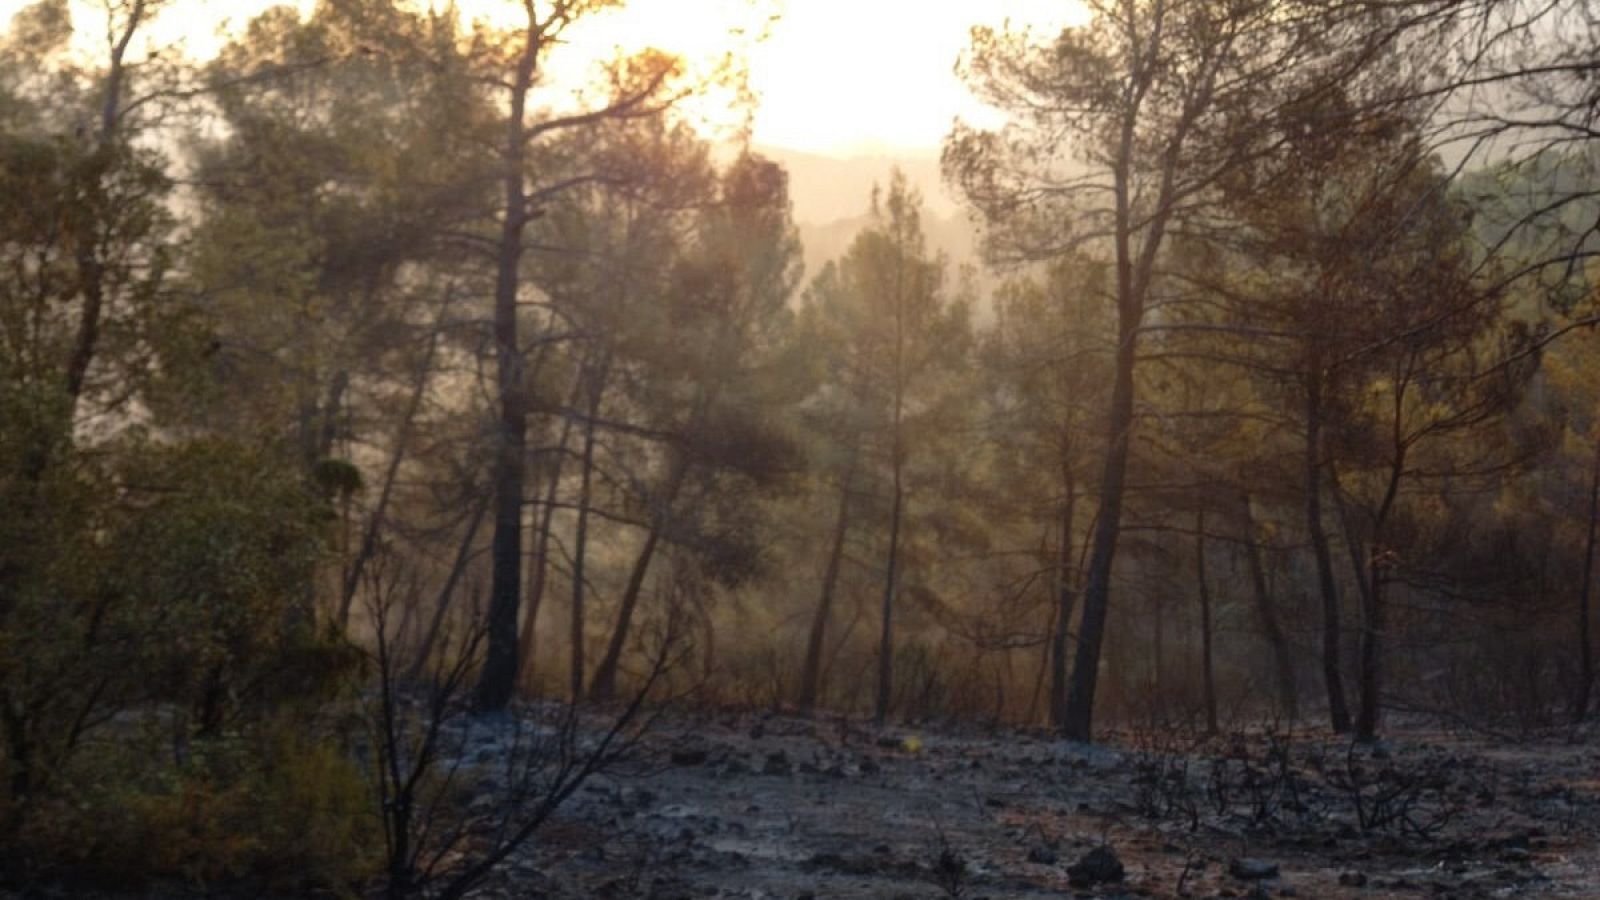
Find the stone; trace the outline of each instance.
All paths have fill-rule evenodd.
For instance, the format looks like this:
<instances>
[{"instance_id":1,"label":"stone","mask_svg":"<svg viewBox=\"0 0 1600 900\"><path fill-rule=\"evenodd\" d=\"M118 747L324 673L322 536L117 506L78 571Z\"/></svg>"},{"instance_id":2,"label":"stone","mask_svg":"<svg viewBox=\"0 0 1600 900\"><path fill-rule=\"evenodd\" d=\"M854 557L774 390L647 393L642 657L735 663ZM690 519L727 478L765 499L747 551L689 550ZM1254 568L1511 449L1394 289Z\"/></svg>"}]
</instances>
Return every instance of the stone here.
<instances>
[{"instance_id":1,"label":"stone","mask_svg":"<svg viewBox=\"0 0 1600 900\"><path fill-rule=\"evenodd\" d=\"M768 754L762 769L762 774L772 776L785 776L790 774L792 770L791 764L784 752L780 750Z\"/></svg>"},{"instance_id":2,"label":"stone","mask_svg":"<svg viewBox=\"0 0 1600 900\"><path fill-rule=\"evenodd\" d=\"M1074 886L1091 886L1099 884L1121 882L1125 876L1125 868L1114 852L1107 845L1092 849L1067 869L1069 881Z\"/></svg>"},{"instance_id":3,"label":"stone","mask_svg":"<svg viewBox=\"0 0 1600 900\"><path fill-rule=\"evenodd\" d=\"M1055 865L1058 860L1057 851L1046 845L1036 845L1028 851L1027 858L1029 862L1044 865Z\"/></svg>"},{"instance_id":4,"label":"stone","mask_svg":"<svg viewBox=\"0 0 1600 900\"><path fill-rule=\"evenodd\" d=\"M1255 881L1278 877L1279 869L1278 864L1264 860L1247 858L1235 858L1229 864L1229 873L1240 880Z\"/></svg>"}]
</instances>

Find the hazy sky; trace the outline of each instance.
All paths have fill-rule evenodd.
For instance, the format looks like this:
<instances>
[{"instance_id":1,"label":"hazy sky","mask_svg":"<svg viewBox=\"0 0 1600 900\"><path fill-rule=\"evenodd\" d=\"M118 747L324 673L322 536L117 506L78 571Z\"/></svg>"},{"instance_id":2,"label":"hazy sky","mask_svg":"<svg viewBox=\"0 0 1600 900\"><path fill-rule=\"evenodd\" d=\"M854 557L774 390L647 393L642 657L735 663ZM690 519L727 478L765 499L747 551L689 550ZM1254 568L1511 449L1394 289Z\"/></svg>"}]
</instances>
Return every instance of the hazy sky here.
<instances>
[{"instance_id":1,"label":"hazy sky","mask_svg":"<svg viewBox=\"0 0 1600 900\"><path fill-rule=\"evenodd\" d=\"M968 28L976 22L999 23L1007 19L1056 27L1082 14L1076 0L988 0L980 4L934 0L631 0L624 10L605 17L575 36L575 49L592 48L595 53L652 45L702 59L735 48L749 58L752 87L762 99L754 121L757 142L832 155L933 152L956 115L979 119L985 115L950 70L966 44ZM215 30L225 21L241 22L273 0L175 0L161 22L163 33L183 36L193 53L203 54L216 45ZM459 0L469 14L520 13L520 4L504 0ZM90 4L74 0L81 31L99 28ZM766 40L757 44L728 31L741 28L746 36L758 30L774 12ZM0 0L0 22L7 22L25 0ZM296 5L309 8L311 0L297 0Z\"/></svg>"},{"instance_id":2,"label":"hazy sky","mask_svg":"<svg viewBox=\"0 0 1600 900\"><path fill-rule=\"evenodd\" d=\"M834 153L889 149L935 149L955 116L977 117L983 113L951 70L967 43L968 30L977 20L997 24L1007 19L1058 24L1079 8L1073 0L989 0L979 3L926 0L788 0L781 20L774 25L767 41L751 53L752 82L763 101L755 122L759 141L804 150Z\"/></svg>"}]
</instances>

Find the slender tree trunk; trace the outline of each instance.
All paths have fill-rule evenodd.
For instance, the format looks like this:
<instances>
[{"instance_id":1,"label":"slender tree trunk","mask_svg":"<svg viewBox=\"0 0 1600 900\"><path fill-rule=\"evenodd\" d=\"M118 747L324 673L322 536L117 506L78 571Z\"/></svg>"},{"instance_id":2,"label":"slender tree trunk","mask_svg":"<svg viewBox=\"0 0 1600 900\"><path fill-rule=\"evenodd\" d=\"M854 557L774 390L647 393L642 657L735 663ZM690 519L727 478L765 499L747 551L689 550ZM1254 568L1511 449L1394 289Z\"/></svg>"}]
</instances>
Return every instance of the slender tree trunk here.
<instances>
[{"instance_id":1,"label":"slender tree trunk","mask_svg":"<svg viewBox=\"0 0 1600 900\"><path fill-rule=\"evenodd\" d=\"M1385 492L1373 518L1370 548L1368 554L1368 586L1363 595L1363 625L1360 652L1360 706L1356 727L1356 740L1368 743L1376 740L1381 714L1382 642L1386 627L1385 591L1387 580L1385 569L1389 562L1390 551L1385 547L1386 525L1395 506L1406 465L1408 446L1404 439L1403 426L1404 399L1409 381L1408 377L1396 377L1391 435L1391 459Z\"/></svg>"},{"instance_id":2,"label":"slender tree trunk","mask_svg":"<svg viewBox=\"0 0 1600 900\"><path fill-rule=\"evenodd\" d=\"M1321 440L1322 418L1320 381L1314 379L1308 384L1305 423L1304 467L1307 527L1316 566L1322 606L1322 667L1332 729L1339 734L1349 732L1351 724L1341 672L1340 625L1340 607L1330 548L1324 526L1321 500L1322 486Z\"/></svg>"},{"instance_id":3,"label":"slender tree trunk","mask_svg":"<svg viewBox=\"0 0 1600 900\"><path fill-rule=\"evenodd\" d=\"M1298 696L1292 652L1278 615L1275 601L1268 586L1262 551L1249 494L1241 494L1242 519L1246 530L1246 554L1257 612L1273 658L1279 698L1280 709L1293 723L1298 717Z\"/></svg>"},{"instance_id":4,"label":"slender tree trunk","mask_svg":"<svg viewBox=\"0 0 1600 900\"><path fill-rule=\"evenodd\" d=\"M841 484L838 508L823 577L820 595L810 629L800 682L797 704L801 713L808 715L814 710L822 690L822 658L826 641L826 631L833 604L849 527L854 476L853 458Z\"/></svg>"},{"instance_id":5,"label":"slender tree trunk","mask_svg":"<svg viewBox=\"0 0 1600 900\"><path fill-rule=\"evenodd\" d=\"M345 407L345 398L350 382L349 370L341 368L335 372L330 382L326 396L316 414L319 425L313 437L314 443L307 462L313 465L332 456L339 437L341 412Z\"/></svg>"},{"instance_id":6,"label":"slender tree trunk","mask_svg":"<svg viewBox=\"0 0 1600 900\"><path fill-rule=\"evenodd\" d=\"M456 590L472 556L472 547L490 504L490 500L486 497L476 503L446 579L438 594L433 615L407 675L408 680L414 682L419 679L437 642Z\"/></svg>"},{"instance_id":7,"label":"slender tree trunk","mask_svg":"<svg viewBox=\"0 0 1600 900\"><path fill-rule=\"evenodd\" d=\"M1381 525L1374 529L1371 546L1364 542L1344 497L1344 492L1337 472L1330 467L1328 475L1328 486L1333 497L1341 525L1359 605L1361 628L1358 644L1358 651L1356 731L1358 739L1370 740L1372 736L1363 733L1361 723L1368 714L1367 698L1373 695L1374 686L1369 680L1375 671L1370 667L1376 660L1373 641L1373 630L1378 600L1374 592L1377 587L1373 569L1378 553L1376 533L1381 530ZM1375 719L1376 709L1371 712Z\"/></svg>"},{"instance_id":8,"label":"slender tree trunk","mask_svg":"<svg viewBox=\"0 0 1600 900\"><path fill-rule=\"evenodd\" d=\"M569 691L574 703L582 698L586 668L584 647L585 625L586 562L596 428L609 362L601 362L591 374L584 434L574 552L572 598L570 622L570 658Z\"/></svg>"},{"instance_id":9,"label":"slender tree trunk","mask_svg":"<svg viewBox=\"0 0 1600 900\"><path fill-rule=\"evenodd\" d=\"M75 263L82 299L77 328L63 383L70 403L66 420L69 436L79 403L86 388L89 371L98 352L105 307L105 262L100 255L101 237L93 216L84 215L76 239ZM94 161L97 193L103 188L100 182L113 160L112 149L121 140L124 91L126 76L125 57L133 38L143 25L148 8L147 0L135 0L128 7L128 18L110 49Z\"/></svg>"},{"instance_id":10,"label":"slender tree trunk","mask_svg":"<svg viewBox=\"0 0 1600 900\"><path fill-rule=\"evenodd\" d=\"M514 691L519 667L517 621L520 604L523 511L528 409L524 360L518 337L518 301L524 230L528 221L526 179L527 99L533 85L540 44L536 36L530 6L528 25L512 82L503 157L503 217L497 248L493 325L499 399L498 443L494 473L494 522L491 587L487 624L487 651L473 703L479 713L503 711Z\"/></svg>"},{"instance_id":11,"label":"slender tree trunk","mask_svg":"<svg viewBox=\"0 0 1600 900\"><path fill-rule=\"evenodd\" d=\"M1074 583L1073 556L1074 550L1072 537L1075 521L1076 488L1070 476L1070 469L1063 463L1066 495L1060 510L1060 534L1058 543L1056 608L1050 648L1050 722L1057 730L1064 726L1068 688L1067 683L1070 625L1076 599Z\"/></svg>"},{"instance_id":12,"label":"slender tree trunk","mask_svg":"<svg viewBox=\"0 0 1600 900\"><path fill-rule=\"evenodd\" d=\"M1153 216L1145 223L1135 217L1132 199L1132 170L1136 149L1135 129L1142 100L1153 79L1153 68L1137 74L1131 104L1120 124L1117 159L1113 166L1115 272L1118 324L1114 380L1107 425L1107 450L1099 488L1098 511L1084 593L1084 606L1063 726L1064 737L1085 742L1092 740L1093 708L1109 607L1112 573L1119 536L1133 425L1138 336L1157 257L1173 212L1176 149L1183 144L1191 121L1185 119L1170 140ZM1135 236L1144 232L1135 252Z\"/></svg>"},{"instance_id":13,"label":"slender tree trunk","mask_svg":"<svg viewBox=\"0 0 1600 900\"><path fill-rule=\"evenodd\" d=\"M8 808L5 812L5 824L10 828L23 817L25 807L32 798L37 779L34 750L35 745L28 723L31 717L18 702L6 696L4 705L0 705L0 717L3 721L10 768Z\"/></svg>"},{"instance_id":14,"label":"slender tree trunk","mask_svg":"<svg viewBox=\"0 0 1600 900\"><path fill-rule=\"evenodd\" d=\"M1149 691L1153 708L1164 714L1166 705L1164 688L1165 682L1165 601L1157 595L1154 602L1154 614L1152 618L1152 642Z\"/></svg>"},{"instance_id":15,"label":"slender tree trunk","mask_svg":"<svg viewBox=\"0 0 1600 900\"><path fill-rule=\"evenodd\" d=\"M875 710L875 721L879 724L886 722L892 697L893 653L892 614L897 587L899 546L904 504L900 451L897 439L895 449L889 543L885 581L882 602L877 692Z\"/></svg>"},{"instance_id":16,"label":"slender tree trunk","mask_svg":"<svg viewBox=\"0 0 1600 900\"><path fill-rule=\"evenodd\" d=\"M435 330L429 336L426 352L397 431L390 459L386 468L378 499L369 518L357 553L351 564L343 586L338 622L341 633L348 629L350 614L365 566L375 552L400 469L403 463L415 419L420 411L429 381L437 342L438 326L442 323L443 309L435 325Z\"/></svg>"},{"instance_id":17,"label":"slender tree trunk","mask_svg":"<svg viewBox=\"0 0 1600 900\"><path fill-rule=\"evenodd\" d=\"M547 586L549 569L548 558L556 502L572 429L573 418L569 413L564 417L543 499L530 567L527 595L525 599L519 646L519 663L518 682L525 685L531 682L533 673L537 618ZM566 405L570 411L582 398L583 380L580 376L574 383Z\"/></svg>"},{"instance_id":18,"label":"slender tree trunk","mask_svg":"<svg viewBox=\"0 0 1600 900\"><path fill-rule=\"evenodd\" d=\"M656 501L647 538L637 558L619 606L618 618L606 651L590 683L590 699L599 702L608 702L614 698L617 672L649 566L665 530L670 522L674 505L693 467L687 455L679 453ZM703 419L704 409L698 409L690 418L690 431Z\"/></svg>"},{"instance_id":19,"label":"slender tree trunk","mask_svg":"<svg viewBox=\"0 0 1600 900\"><path fill-rule=\"evenodd\" d=\"M1587 719L1595 672L1590 602L1595 563L1597 528L1600 524L1600 440L1597 440L1591 474L1587 530L1582 580L1579 591L1577 615L1580 667L1578 691L1574 706L1574 720L1580 723Z\"/></svg>"},{"instance_id":20,"label":"slender tree trunk","mask_svg":"<svg viewBox=\"0 0 1600 900\"><path fill-rule=\"evenodd\" d=\"M1050 592L1047 596L1049 613L1045 631L1046 639L1038 656L1033 675L1024 721L1030 725L1040 723L1039 704L1042 697L1046 706L1043 722L1050 727L1057 727L1057 715L1054 707L1053 684L1049 683L1053 673L1053 636L1056 632L1056 621L1059 610L1055 602L1059 594L1059 584L1052 584ZM1048 534L1040 549L1048 546L1049 538Z\"/></svg>"},{"instance_id":21,"label":"slender tree trunk","mask_svg":"<svg viewBox=\"0 0 1600 900\"><path fill-rule=\"evenodd\" d=\"M1380 514L1374 525L1371 545L1368 550L1365 571L1357 573L1362 582L1362 627L1359 651L1359 706L1355 729L1357 741L1370 742L1376 740L1381 714L1382 638L1386 628L1386 551L1381 542L1388 510L1392 504L1392 495L1380 509ZM1390 491L1394 490L1398 481L1397 470Z\"/></svg>"},{"instance_id":22,"label":"slender tree trunk","mask_svg":"<svg viewBox=\"0 0 1600 900\"><path fill-rule=\"evenodd\" d=\"M1212 596L1209 588L1206 563L1205 530L1205 512L1203 508L1196 513L1196 573L1200 604L1202 656L1202 680L1207 728L1210 735L1219 732L1218 707L1214 668L1214 636Z\"/></svg>"},{"instance_id":23,"label":"slender tree trunk","mask_svg":"<svg viewBox=\"0 0 1600 900\"><path fill-rule=\"evenodd\" d=\"M1383 593L1385 585L1380 548L1374 547L1369 559L1368 588L1363 593L1363 626L1360 650L1360 702L1356 726L1356 740L1367 744L1376 740L1381 708L1381 636L1386 625Z\"/></svg>"},{"instance_id":24,"label":"slender tree trunk","mask_svg":"<svg viewBox=\"0 0 1600 900\"><path fill-rule=\"evenodd\" d=\"M702 678L708 682L715 678L718 658L717 651L718 644L715 619L711 616L703 615L699 617L702 628Z\"/></svg>"},{"instance_id":25,"label":"slender tree trunk","mask_svg":"<svg viewBox=\"0 0 1600 900\"><path fill-rule=\"evenodd\" d=\"M906 263L904 246L898 242L903 236L897 228L897 238L893 293L894 329L891 441L892 493L889 541L882 604L875 720L880 725L886 721L892 699L893 659L892 615L897 586L899 545L904 503L903 474L905 455L903 428L904 405L907 386L906 357L906 322L904 278Z\"/></svg>"},{"instance_id":26,"label":"slender tree trunk","mask_svg":"<svg viewBox=\"0 0 1600 900\"><path fill-rule=\"evenodd\" d=\"M1140 312L1125 305L1119 314L1119 339L1108 427L1108 448L1099 490L1099 514L1096 521L1084 595L1084 604L1077 651L1069 686L1062 731L1068 739L1089 742L1092 738L1093 707L1109 606L1112 568L1118 541L1134 411L1134 369L1136 358L1136 338ZM1126 261L1119 261L1119 269L1126 269ZM1124 271L1118 280L1132 277Z\"/></svg>"},{"instance_id":27,"label":"slender tree trunk","mask_svg":"<svg viewBox=\"0 0 1600 900\"><path fill-rule=\"evenodd\" d=\"M651 562L665 526L665 519L658 517L653 524L634 564L619 607L618 620L610 638L607 649L591 681L589 695L591 701L602 703L609 702L615 695L617 670L630 628L632 618Z\"/></svg>"}]
</instances>

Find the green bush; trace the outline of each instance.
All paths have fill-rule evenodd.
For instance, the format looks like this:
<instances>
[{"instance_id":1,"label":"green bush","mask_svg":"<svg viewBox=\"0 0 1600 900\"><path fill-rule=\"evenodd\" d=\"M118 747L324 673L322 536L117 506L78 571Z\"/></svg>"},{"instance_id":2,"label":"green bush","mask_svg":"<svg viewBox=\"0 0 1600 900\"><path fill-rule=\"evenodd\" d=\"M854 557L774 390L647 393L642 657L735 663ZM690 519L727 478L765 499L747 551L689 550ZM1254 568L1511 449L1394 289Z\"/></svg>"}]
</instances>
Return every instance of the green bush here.
<instances>
[{"instance_id":1,"label":"green bush","mask_svg":"<svg viewBox=\"0 0 1600 900\"><path fill-rule=\"evenodd\" d=\"M83 878L113 886L177 879L200 886L239 882L287 890L348 890L368 874L381 830L366 780L335 732L316 718L351 685L363 656L316 619L314 587L328 547L332 508L308 476L273 448L205 438L167 445L132 433L103 453L77 453L68 444L54 448L47 465L28 467L49 428L39 427L39 440L0 435L0 499L13 500L21 523L0 524L0 812L0 880Z\"/></svg>"},{"instance_id":2,"label":"green bush","mask_svg":"<svg viewBox=\"0 0 1600 900\"><path fill-rule=\"evenodd\" d=\"M305 723L285 719L250 734L196 740L182 764L152 733L86 746L59 784L65 785L31 815L16 847L39 867L32 875L87 885L121 888L173 881L196 888L245 885L255 890L302 893L311 891L350 895L375 874L381 857L381 826L375 814L371 786L360 767L332 736L307 737Z\"/></svg>"}]
</instances>

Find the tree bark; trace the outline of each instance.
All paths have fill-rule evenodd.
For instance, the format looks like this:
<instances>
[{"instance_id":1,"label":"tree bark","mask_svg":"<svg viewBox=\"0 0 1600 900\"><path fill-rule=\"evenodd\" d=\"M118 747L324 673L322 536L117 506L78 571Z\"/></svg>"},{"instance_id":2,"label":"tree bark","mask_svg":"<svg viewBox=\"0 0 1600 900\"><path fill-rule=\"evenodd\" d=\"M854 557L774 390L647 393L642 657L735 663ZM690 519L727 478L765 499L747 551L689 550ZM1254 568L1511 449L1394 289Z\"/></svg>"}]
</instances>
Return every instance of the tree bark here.
<instances>
[{"instance_id":1,"label":"tree bark","mask_svg":"<svg viewBox=\"0 0 1600 900\"><path fill-rule=\"evenodd\" d=\"M1355 733L1356 740L1366 744L1376 740L1381 708L1380 696L1381 684L1381 636L1385 627L1384 580L1379 548L1374 547L1369 559L1368 588L1363 594L1363 625L1360 649L1360 701Z\"/></svg>"},{"instance_id":2,"label":"tree bark","mask_svg":"<svg viewBox=\"0 0 1600 900\"><path fill-rule=\"evenodd\" d=\"M1133 418L1136 336L1140 313L1136 307L1123 309L1119 315L1119 339L1108 429L1108 448L1099 491L1099 507L1084 594L1084 607L1061 733L1068 739L1087 742L1092 739L1093 708L1109 604L1111 573L1118 540ZM1118 280L1128 279L1131 274L1122 271ZM1119 269L1127 269L1125 259L1119 261Z\"/></svg>"},{"instance_id":3,"label":"tree bark","mask_svg":"<svg viewBox=\"0 0 1600 900\"><path fill-rule=\"evenodd\" d=\"M518 337L518 299L524 233L528 220L525 174L527 130L526 111L541 46L530 7L528 24L510 88L510 106L504 145L503 218L497 249L493 326L499 398L498 443L494 476L494 523L490 598L487 622L487 652L473 702L479 714L503 711L514 691L519 667L517 621L520 604L523 500L528 410L523 356Z\"/></svg>"},{"instance_id":4,"label":"tree bark","mask_svg":"<svg viewBox=\"0 0 1600 900\"><path fill-rule=\"evenodd\" d=\"M1195 120L1185 115L1168 141L1152 215L1147 223L1133 211L1132 174L1136 149L1136 128L1144 96L1157 76L1152 68L1134 72L1127 109L1123 114L1113 168L1115 271L1118 326L1114 381L1107 424L1107 452L1100 483L1096 523L1084 594L1084 608L1062 733L1071 740L1092 741L1093 708L1109 606L1112 572L1119 536L1133 426L1138 336L1158 254L1173 213L1178 152ZM1144 233L1135 253L1135 234Z\"/></svg>"},{"instance_id":5,"label":"tree bark","mask_svg":"<svg viewBox=\"0 0 1600 900\"><path fill-rule=\"evenodd\" d=\"M1351 724L1341 673L1341 647L1340 606L1331 553L1323 521L1321 497L1323 478L1321 456L1322 406L1320 380L1312 377L1307 386L1305 426L1304 468L1307 528L1314 556L1322 605L1322 667L1331 725L1336 734L1349 732Z\"/></svg>"}]
</instances>

